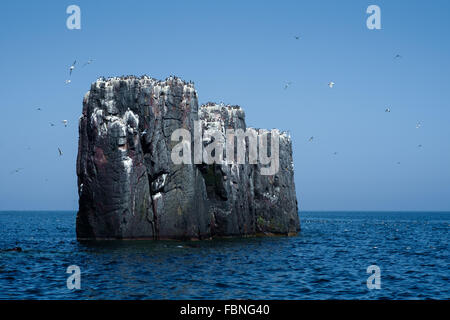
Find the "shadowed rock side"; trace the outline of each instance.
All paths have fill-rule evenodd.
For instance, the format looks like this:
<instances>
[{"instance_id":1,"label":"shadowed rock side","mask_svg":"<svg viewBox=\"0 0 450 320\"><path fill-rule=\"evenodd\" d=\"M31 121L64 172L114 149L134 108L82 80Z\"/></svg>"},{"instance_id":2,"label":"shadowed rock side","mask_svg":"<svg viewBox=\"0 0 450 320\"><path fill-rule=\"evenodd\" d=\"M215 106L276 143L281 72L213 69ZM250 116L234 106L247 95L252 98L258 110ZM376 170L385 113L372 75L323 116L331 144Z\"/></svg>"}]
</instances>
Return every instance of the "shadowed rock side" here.
<instances>
[{"instance_id":1,"label":"shadowed rock side","mask_svg":"<svg viewBox=\"0 0 450 320\"><path fill-rule=\"evenodd\" d=\"M179 143L171 141L172 131L181 128L189 130L194 138L194 121L200 120L201 131L206 134L211 130L221 131L226 141L225 129L246 129L244 112L240 107L219 105L210 103L199 108L197 94L192 84L175 77L160 81L147 77L129 77L100 79L93 83L83 102L83 111L79 123L79 146L77 164L79 203L76 225L78 239L205 239L217 236L240 236L260 234L296 234L300 229L293 176L291 139L284 133L280 133L280 161L279 170L275 175L265 176L260 174L261 164L174 164L171 158L172 147ZM208 145L212 140L202 139L203 146Z\"/></svg>"}]
</instances>

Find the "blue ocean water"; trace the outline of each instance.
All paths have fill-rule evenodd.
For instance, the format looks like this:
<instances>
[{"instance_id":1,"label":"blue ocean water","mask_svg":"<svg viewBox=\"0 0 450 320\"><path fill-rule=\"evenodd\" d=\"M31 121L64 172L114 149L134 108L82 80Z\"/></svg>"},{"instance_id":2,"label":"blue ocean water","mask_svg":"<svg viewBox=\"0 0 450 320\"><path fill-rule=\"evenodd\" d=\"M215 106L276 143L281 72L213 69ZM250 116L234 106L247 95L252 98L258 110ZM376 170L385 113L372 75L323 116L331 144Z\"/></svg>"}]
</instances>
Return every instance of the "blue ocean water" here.
<instances>
[{"instance_id":1,"label":"blue ocean water","mask_svg":"<svg viewBox=\"0 0 450 320\"><path fill-rule=\"evenodd\" d=\"M85 243L77 243L75 235L75 212L0 212L0 250L20 246L23 252L0 252L0 299L446 299L450 299L449 242L450 213L398 212L300 212L302 231L297 237L258 237L239 239L226 239L197 242L108 241ZM81 290L68 290L66 268L75 264L81 268ZM374 264L381 269L381 289L368 290L366 283L369 276L366 272L367 267Z\"/></svg>"}]
</instances>

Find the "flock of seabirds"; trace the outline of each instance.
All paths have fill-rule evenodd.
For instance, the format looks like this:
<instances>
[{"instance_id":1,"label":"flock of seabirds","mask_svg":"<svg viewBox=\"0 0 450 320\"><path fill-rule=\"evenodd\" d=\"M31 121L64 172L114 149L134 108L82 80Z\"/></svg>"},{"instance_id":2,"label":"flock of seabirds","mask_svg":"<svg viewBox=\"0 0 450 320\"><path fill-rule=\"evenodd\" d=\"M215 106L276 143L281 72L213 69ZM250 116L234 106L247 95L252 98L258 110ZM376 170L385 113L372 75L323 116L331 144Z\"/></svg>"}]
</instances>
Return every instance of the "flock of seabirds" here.
<instances>
[{"instance_id":1,"label":"flock of seabirds","mask_svg":"<svg viewBox=\"0 0 450 320\"><path fill-rule=\"evenodd\" d=\"M76 59L70 66L69 69L69 77L71 76L74 70L77 63ZM21 172L25 168L17 168L10 172L12 174ZM94 60L95 59L90 59L81 66L84 67L91 64ZM60 147L57 147L58 152L59 156L63 156L63 152ZM68 125L68 120L62 120L61 122L66 128ZM66 81L65 79L65 84L67 85L71 83L71 79L67 79ZM44 110L40 107L37 107L36 110L40 112ZM48 124L52 127L55 127L55 123L51 122Z\"/></svg>"},{"instance_id":2,"label":"flock of seabirds","mask_svg":"<svg viewBox=\"0 0 450 320\"><path fill-rule=\"evenodd\" d=\"M328 86L331 90L335 85L336 83L332 81L331 80L328 84ZM292 83L291 81L287 81L284 86L285 91ZM403 57L400 54L397 54L393 57L395 60L400 59ZM390 107L386 107L385 111L386 113L390 113L391 112L391 108ZM419 121L416 125L416 129L418 129L421 127L421 123ZM314 136L311 136L308 140L309 142L313 142L314 138ZM295 36L295 39L298 40L300 39L300 36ZM333 155L337 155L339 153L335 151L333 154ZM420 144L417 146L420 148L423 146ZM397 164L400 164L400 162L397 162Z\"/></svg>"},{"instance_id":3,"label":"flock of seabirds","mask_svg":"<svg viewBox=\"0 0 450 320\"><path fill-rule=\"evenodd\" d=\"M77 61L76 59L69 67L69 79L65 80L65 84L68 85L72 82L70 78L72 74L76 67ZM83 68L91 64L96 60L90 59L82 65L82 69ZM328 84L328 86L331 90L337 84L331 80ZM10 172L12 174L21 172L25 168L18 168ZM284 86L284 90L287 90L292 83L291 81L287 81ZM402 58L401 54L396 54L393 59L397 60ZM68 126L68 120L61 120L62 124L66 127ZM64 155L60 147L57 148L59 156ZM386 106L385 112L390 114L391 108ZM416 129L419 129L421 127L421 123L419 121L416 125ZM308 140L308 142L314 142L314 136L311 136ZM302 38L299 36L294 36L295 40L299 40ZM42 111L43 109L37 106L36 111ZM50 126L53 127L56 125L50 121ZM332 155L336 155L339 153L335 151ZM418 147L420 148L423 146L419 143ZM401 164L398 161L397 164Z\"/></svg>"}]
</instances>

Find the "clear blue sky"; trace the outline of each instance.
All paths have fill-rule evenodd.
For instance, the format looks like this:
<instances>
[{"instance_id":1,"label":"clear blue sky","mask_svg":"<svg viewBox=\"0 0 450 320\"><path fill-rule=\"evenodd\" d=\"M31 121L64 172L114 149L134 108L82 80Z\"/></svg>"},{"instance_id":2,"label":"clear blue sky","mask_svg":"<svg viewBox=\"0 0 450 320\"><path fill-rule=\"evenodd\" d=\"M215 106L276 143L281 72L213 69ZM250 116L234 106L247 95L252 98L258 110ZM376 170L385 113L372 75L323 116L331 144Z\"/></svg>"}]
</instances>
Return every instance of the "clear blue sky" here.
<instances>
[{"instance_id":1,"label":"clear blue sky","mask_svg":"<svg viewBox=\"0 0 450 320\"><path fill-rule=\"evenodd\" d=\"M294 144L295 181L300 210L450 210L450 41L450 1L297 1L216 1L210 0L174 1L24 1L3 1L0 12L1 133L0 209L77 210L76 163L78 136L78 118L81 113L83 96L98 76L139 75L146 74L161 79L173 74L195 82L200 102L215 101L241 105L246 110L247 124L251 126L290 130ZM366 8L372 4L380 5L382 30L368 30ZM81 7L81 30L68 30L66 9L71 3ZM80 65L91 58L96 59L90 66L75 69L70 86L65 85L70 64L76 59ZM286 81L293 83L286 91L283 87ZM70 122L66 129L61 122L64 118ZM10 174L15 168L25 168L18 173ZM326 85L331 81L337 84L331 89ZM58 156L58 146L63 150L63 157ZM416 122L421 122L422 128L416 129ZM392 113L383 112L388 105ZM312 136L316 137L312 143L307 140ZM393 59L399 53L402 59Z\"/></svg>"}]
</instances>

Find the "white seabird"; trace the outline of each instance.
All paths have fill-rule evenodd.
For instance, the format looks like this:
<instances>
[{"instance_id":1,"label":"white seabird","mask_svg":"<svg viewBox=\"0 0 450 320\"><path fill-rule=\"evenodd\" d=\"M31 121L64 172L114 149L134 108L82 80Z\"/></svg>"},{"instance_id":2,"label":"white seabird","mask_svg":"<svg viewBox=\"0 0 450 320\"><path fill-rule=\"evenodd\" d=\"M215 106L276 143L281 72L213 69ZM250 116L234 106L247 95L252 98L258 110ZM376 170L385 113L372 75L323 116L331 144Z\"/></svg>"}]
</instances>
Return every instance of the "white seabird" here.
<instances>
[{"instance_id":1,"label":"white seabird","mask_svg":"<svg viewBox=\"0 0 450 320\"><path fill-rule=\"evenodd\" d=\"M332 87L336 84L335 83L331 81L331 82L328 83L328 85L330 88L334 88Z\"/></svg>"},{"instance_id":2,"label":"white seabird","mask_svg":"<svg viewBox=\"0 0 450 320\"><path fill-rule=\"evenodd\" d=\"M76 62L76 59L70 67L70 75L71 75L73 70L74 70Z\"/></svg>"}]
</instances>

